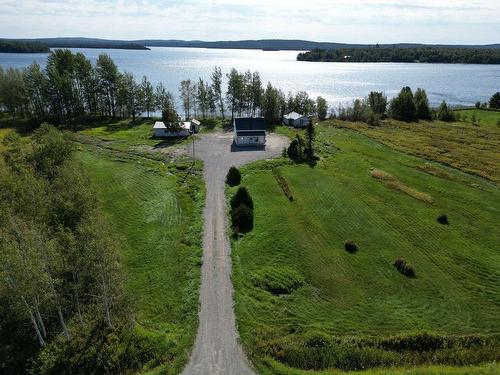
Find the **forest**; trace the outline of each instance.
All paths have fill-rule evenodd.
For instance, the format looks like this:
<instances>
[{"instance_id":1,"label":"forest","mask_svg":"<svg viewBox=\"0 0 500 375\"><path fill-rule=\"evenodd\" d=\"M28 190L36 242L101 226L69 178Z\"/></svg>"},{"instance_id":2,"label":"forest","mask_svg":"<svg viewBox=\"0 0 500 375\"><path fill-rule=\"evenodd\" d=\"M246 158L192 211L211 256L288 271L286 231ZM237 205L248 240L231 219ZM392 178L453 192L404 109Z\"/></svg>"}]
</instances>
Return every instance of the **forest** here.
<instances>
[{"instance_id":1,"label":"forest","mask_svg":"<svg viewBox=\"0 0 500 375\"><path fill-rule=\"evenodd\" d=\"M37 41L24 41L6 40L0 39L0 53L46 53L50 51L49 47L44 43Z\"/></svg>"},{"instance_id":2,"label":"forest","mask_svg":"<svg viewBox=\"0 0 500 375\"><path fill-rule=\"evenodd\" d=\"M297 60L302 61L343 62L392 62L413 63L417 62L422 63L450 63L473 64L500 64L500 49L478 48L427 47L397 48L398 47L388 48L382 47L378 46L366 48L328 49L315 49L297 55Z\"/></svg>"}]
</instances>

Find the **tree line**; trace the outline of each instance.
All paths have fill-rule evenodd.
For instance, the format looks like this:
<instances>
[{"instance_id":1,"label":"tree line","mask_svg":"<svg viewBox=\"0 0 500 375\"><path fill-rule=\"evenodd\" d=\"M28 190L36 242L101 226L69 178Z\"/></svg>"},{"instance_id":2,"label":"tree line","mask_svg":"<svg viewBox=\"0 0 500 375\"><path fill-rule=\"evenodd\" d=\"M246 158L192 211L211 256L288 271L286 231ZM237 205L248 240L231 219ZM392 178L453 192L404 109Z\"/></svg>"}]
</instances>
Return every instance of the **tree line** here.
<instances>
[{"instance_id":1,"label":"tree line","mask_svg":"<svg viewBox=\"0 0 500 375\"><path fill-rule=\"evenodd\" d=\"M31 117L41 121L61 122L85 116L106 116L127 118L145 114L148 118L155 111L161 111L168 122L174 123L178 121L177 106L174 96L161 82L154 86L145 75L139 82L130 72L120 72L113 60L106 54L101 54L94 65L81 53L73 53L69 50L57 49L49 53L45 69L35 62L24 69L0 69L0 110L18 117ZM320 114L327 112L327 103L323 98L313 99L304 91L286 94L269 83L264 87L259 72L239 72L234 68L224 76L220 68L215 66L209 80L183 80L179 87L179 98L186 120L194 116L208 117L219 116L224 119L228 116L263 116L271 123L278 123L286 112L295 111L305 115L312 115L319 109Z\"/></svg>"},{"instance_id":2,"label":"tree line","mask_svg":"<svg viewBox=\"0 0 500 375\"><path fill-rule=\"evenodd\" d=\"M5 53L46 53L50 51L49 47L44 43L37 41L32 41L10 40L0 39L0 52Z\"/></svg>"},{"instance_id":3,"label":"tree line","mask_svg":"<svg viewBox=\"0 0 500 375\"><path fill-rule=\"evenodd\" d=\"M425 63L451 63L474 64L500 64L500 49L474 48L431 47L391 48L379 47L375 46L366 48L354 48L330 50L324 49L315 49L297 55L297 60L303 61L344 62L399 62L412 63L416 62Z\"/></svg>"},{"instance_id":4,"label":"tree line","mask_svg":"<svg viewBox=\"0 0 500 375\"><path fill-rule=\"evenodd\" d=\"M103 216L90 180L83 168L73 157L73 145L64 134L51 125L43 124L33 133L31 142L27 142L14 132L4 138L3 145L5 149L0 158L0 264L0 301L9 315L28 324L40 346L45 347L55 336L62 335L68 343L81 334L89 324L100 322L111 329L115 327L125 308L122 292L122 276L119 263L119 241Z\"/></svg>"},{"instance_id":5,"label":"tree line","mask_svg":"<svg viewBox=\"0 0 500 375\"><path fill-rule=\"evenodd\" d=\"M389 117L399 121L412 122L420 120L427 120L431 121L435 119L442 121L453 121L457 119L455 113L444 100L437 109L431 108L425 89L418 88L414 93L410 87L403 87L397 96L389 101L383 92L372 91L366 98L354 100L351 106L339 106L336 113L332 116L344 121L358 121L365 122L371 125L378 125L383 118Z\"/></svg>"}]
</instances>

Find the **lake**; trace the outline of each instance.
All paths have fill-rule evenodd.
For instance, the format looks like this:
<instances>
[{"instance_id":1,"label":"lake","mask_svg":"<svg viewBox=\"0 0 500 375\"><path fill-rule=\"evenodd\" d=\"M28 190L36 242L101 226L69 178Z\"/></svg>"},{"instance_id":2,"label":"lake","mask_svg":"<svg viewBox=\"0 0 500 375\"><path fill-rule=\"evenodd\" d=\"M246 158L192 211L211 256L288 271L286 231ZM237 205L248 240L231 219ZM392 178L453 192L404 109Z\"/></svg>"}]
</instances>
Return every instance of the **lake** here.
<instances>
[{"instance_id":1,"label":"lake","mask_svg":"<svg viewBox=\"0 0 500 375\"><path fill-rule=\"evenodd\" d=\"M146 74L153 83L162 82L177 98L179 84L182 79L209 79L214 66L220 66L225 74L233 67L239 70L250 70L259 72L264 83L269 81L275 86L281 88L284 92L306 90L312 98L320 95L326 98L331 106L350 102L354 99L364 97L371 91L384 91L388 97L394 96L403 86L420 87L426 89L431 105L438 105L443 99L453 105L472 105L478 100L482 102L488 101L493 93L500 90L500 65L428 64L394 63L346 63L302 62L296 61L297 51L275 51L153 47L150 51L123 50L75 49L71 51L84 53L90 60L95 61L100 53L106 53L110 55L121 70L133 73L138 80ZM35 61L44 66L47 54L14 54L0 53L0 66L23 68Z\"/></svg>"}]
</instances>

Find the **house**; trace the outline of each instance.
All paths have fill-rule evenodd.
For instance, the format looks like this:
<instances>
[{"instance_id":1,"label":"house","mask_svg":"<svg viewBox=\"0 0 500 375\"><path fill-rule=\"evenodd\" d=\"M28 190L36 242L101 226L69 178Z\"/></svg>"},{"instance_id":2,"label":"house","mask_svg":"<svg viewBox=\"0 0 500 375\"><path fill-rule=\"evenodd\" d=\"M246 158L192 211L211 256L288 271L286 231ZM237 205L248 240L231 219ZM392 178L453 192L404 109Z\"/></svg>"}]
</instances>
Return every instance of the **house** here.
<instances>
[{"instance_id":1,"label":"house","mask_svg":"<svg viewBox=\"0 0 500 375\"><path fill-rule=\"evenodd\" d=\"M267 127L264 118L260 117L252 118L254 117L249 117L245 118L233 118L233 133L234 143L238 146L264 146L266 143L266 129Z\"/></svg>"},{"instance_id":2,"label":"house","mask_svg":"<svg viewBox=\"0 0 500 375\"><path fill-rule=\"evenodd\" d=\"M292 113L289 113L283 117L283 123L286 125L292 126L297 128L298 127L304 127L308 125L309 123L309 119L308 117L295 112L290 112Z\"/></svg>"},{"instance_id":3,"label":"house","mask_svg":"<svg viewBox=\"0 0 500 375\"><path fill-rule=\"evenodd\" d=\"M173 127L167 128L163 121L156 121L153 127L155 137L188 137L191 133L191 122L181 122L177 128L171 128Z\"/></svg>"}]
</instances>

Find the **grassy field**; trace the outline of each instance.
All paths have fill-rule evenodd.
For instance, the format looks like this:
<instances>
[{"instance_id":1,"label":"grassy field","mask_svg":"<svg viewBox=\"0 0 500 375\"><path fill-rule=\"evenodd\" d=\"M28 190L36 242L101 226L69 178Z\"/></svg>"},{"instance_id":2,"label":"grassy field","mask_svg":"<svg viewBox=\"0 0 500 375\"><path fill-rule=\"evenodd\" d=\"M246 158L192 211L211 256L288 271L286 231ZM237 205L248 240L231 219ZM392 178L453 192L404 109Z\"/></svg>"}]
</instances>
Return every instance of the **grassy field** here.
<instances>
[{"instance_id":1,"label":"grassy field","mask_svg":"<svg viewBox=\"0 0 500 375\"><path fill-rule=\"evenodd\" d=\"M160 373L174 374L179 372L186 361L197 330L198 320L197 316L201 253L202 208L204 203L204 191L201 178L201 165L197 164L192 170L186 162L174 162L167 164L154 160L84 144L77 155L90 174L97 188L107 215L122 239L122 264L126 276L125 289L132 306L136 326L135 331L148 342L155 353L161 353L159 358L146 366L144 370L155 368ZM135 138L130 133L140 133L141 128L112 132L113 139L125 139L124 145L129 144L128 137ZM105 134L103 129L93 129L84 132L88 134Z\"/></svg>"},{"instance_id":2,"label":"grassy field","mask_svg":"<svg viewBox=\"0 0 500 375\"><path fill-rule=\"evenodd\" d=\"M484 127L495 128L500 129L500 111L496 111L472 108L471 109L455 110L456 113L460 114L462 122L469 123L472 127L472 122L474 114L476 117L476 125L480 127Z\"/></svg>"},{"instance_id":3,"label":"grassy field","mask_svg":"<svg viewBox=\"0 0 500 375\"><path fill-rule=\"evenodd\" d=\"M468 173L474 174L496 182L500 182L500 131L500 127L478 127L460 122L451 124L437 121L431 122L422 121L418 123L409 123L387 120L381 126L371 127L364 123L354 123L338 121L327 122L335 126L349 128L394 148L420 157L454 167Z\"/></svg>"},{"instance_id":4,"label":"grassy field","mask_svg":"<svg viewBox=\"0 0 500 375\"><path fill-rule=\"evenodd\" d=\"M293 368L320 370L336 368L349 370L373 367L442 364L473 364L500 358L498 338L500 331L500 253L496 226L500 218L500 190L495 183L431 161L445 161L450 165L498 180L498 138L483 139L478 130L466 134L467 144L452 136L466 132L458 125L430 124L391 124L376 129L356 124L343 126L357 127L358 133L329 123L318 127L317 145L321 159L315 168L293 164L283 159L256 163L243 168L243 185L248 187L255 203L255 229L233 244L233 280L236 291L236 314L242 342L262 374L302 374ZM402 374L437 373L495 373L499 367L454 370L441 367L434 370L383 370L374 373ZM398 256L415 265L416 277L406 277L392 265ZM278 169L287 182L294 201L288 201L271 168ZM343 249L345 240L353 240L360 248L354 254ZM442 225L436 221L440 214L448 215L450 225ZM463 335L472 335L480 344L467 344ZM445 156L437 150L447 148L452 155ZM280 132L293 135L293 130L278 128Z\"/></svg>"}]
</instances>

